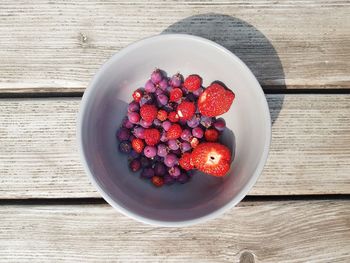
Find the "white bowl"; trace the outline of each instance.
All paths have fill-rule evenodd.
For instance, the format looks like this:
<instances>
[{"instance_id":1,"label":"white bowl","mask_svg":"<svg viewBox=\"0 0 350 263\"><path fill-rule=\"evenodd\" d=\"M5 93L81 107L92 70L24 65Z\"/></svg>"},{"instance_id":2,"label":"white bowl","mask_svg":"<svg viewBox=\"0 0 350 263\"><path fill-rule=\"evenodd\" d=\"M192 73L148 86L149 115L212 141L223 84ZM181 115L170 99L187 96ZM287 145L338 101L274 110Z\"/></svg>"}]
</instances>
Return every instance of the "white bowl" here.
<instances>
[{"instance_id":1,"label":"white bowl","mask_svg":"<svg viewBox=\"0 0 350 263\"><path fill-rule=\"evenodd\" d=\"M236 205L250 190L260 175L267 158L271 137L271 123L268 105L263 92L256 78L242 61L222 46L203 38L180 34L164 34L141 40L128 46L113 56L100 68L83 96L79 116L77 133L81 158L86 172L94 185L106 201L123 214L145 223L162 226L183 226L195 224L216 217ZM119 153L115 134L127 110L127 105L132 99L131 94L135 89L144 85L150 74L156 67L164 70L169 74L180 72L185 76L194 73L201 75L205 86L218 79L223 82L237 95L229 112L223 115L226 121L228 129L224 134L224 143L230 146L235 155L229 174L222 179L197 173L189 183L182 185L178 184L156 188L128 170L127 157Z\"/></svg>"}]
</instances>

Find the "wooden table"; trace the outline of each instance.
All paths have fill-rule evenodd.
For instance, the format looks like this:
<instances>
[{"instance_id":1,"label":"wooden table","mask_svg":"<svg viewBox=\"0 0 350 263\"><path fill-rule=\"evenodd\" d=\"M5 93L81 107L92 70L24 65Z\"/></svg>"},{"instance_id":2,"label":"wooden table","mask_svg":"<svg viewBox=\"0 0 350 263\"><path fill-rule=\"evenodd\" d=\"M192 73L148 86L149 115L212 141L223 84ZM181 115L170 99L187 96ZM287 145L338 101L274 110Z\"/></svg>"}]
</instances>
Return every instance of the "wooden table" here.
<instances>
[{"instance_id":1,"label":"wooden table","mask_svg":"<svg viewBox=\"0 0 350 263\"><path fill-rule=\"evenodd\" d=\"M18 1L2 0L0 6L0 262L140 262L350 262L350 5L350 1L322 1L314 0L286 1L181 1L171 2L139 1L132 4L127 1L70 1L60 0ZM273 136L270 154L264 173L244 201L221 217L205 224L181 229L153 227L136 222L118 213L103 201L84 175L78 156L75 136L77 113L81 96L90 79L103 62L131 42L152 35L167 32L183 32L207 37L227 47L245 61L254 72L265 90L273 121Z\"/></svg>"}]
</instances>

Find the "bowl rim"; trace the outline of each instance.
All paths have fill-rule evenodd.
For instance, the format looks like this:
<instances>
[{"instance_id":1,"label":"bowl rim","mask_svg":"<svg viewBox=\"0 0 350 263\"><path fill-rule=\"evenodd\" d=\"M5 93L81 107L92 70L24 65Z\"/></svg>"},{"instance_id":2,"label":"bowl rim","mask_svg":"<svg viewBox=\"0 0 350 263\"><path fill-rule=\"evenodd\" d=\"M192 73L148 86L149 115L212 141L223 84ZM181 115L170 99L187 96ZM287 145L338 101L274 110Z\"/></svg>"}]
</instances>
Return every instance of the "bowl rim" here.
<instances>
[{"instance_id":1,"label":"bowl rim","mask_svg":"<svg viewBox=\"0 0 350 263\"><path fill-rule=\"evenodd\" d=\"M156 35L144 38L128 45L121 50L110 57L97 71L90 82L83 95L82 98L77 119L77 126L76 133L78 144L78 150L80 159L83 165L84 170L93 186L97 189L100 195L114 208L123 214L137 221L155 226L168 227L184 227L206 222L220 216L238 204L248 193L254 185L260 176L266 163L268 157L272 134L271 119L269 108L264 92L255 76L244 62L229 50L217 43L202 37L186 34L176 34L170 33ZM83 147L82 134L82 122L86 112L87 104L93 93L94 87L101 74L116 60L117 60L126 53L131 51L139 47L148 42L174 38L181 38L200 42L205 45L209 45L225 53L234 60L250 74L257 87L257 91L260 95L265 114L264 114L266 125L266 136L264 148L262 155L254 173L246 184L231 201L218 209L210 213L200 217L192 219L180 221L165 221L152 219L138 214L129 210L118 203L104 190L96 179L89 167Z\"/></svg>"}]
</instances>

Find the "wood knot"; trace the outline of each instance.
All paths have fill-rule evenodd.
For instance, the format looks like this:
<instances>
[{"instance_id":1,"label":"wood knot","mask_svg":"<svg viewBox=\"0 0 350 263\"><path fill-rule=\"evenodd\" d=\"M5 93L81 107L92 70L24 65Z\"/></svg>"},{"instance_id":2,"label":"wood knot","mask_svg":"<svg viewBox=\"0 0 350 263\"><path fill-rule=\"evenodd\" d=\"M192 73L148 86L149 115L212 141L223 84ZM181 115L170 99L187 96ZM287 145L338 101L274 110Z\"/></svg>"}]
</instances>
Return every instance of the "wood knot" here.
<instances>
[{"instance_id":1,"label":"wood knot","mask_svg":"<svg viewBox=\"0 0 350 263\"><path fill-rule=\"evenodd\" d=\"M243 251L245 252L241 253L239 263L255 263L255 258L254 254L248 251Z\"/></svg>"},{"instance_id":2,"label":"wood knot","mask_svg":"<svg viewBox=\"0 0 350 263\"><path fill-rule=\"evenodd\" d=\"M84 33L80 33L80 37L79 37L82 44L87 43L88 42L88 38Z\"/></svg>"}]
</instances>

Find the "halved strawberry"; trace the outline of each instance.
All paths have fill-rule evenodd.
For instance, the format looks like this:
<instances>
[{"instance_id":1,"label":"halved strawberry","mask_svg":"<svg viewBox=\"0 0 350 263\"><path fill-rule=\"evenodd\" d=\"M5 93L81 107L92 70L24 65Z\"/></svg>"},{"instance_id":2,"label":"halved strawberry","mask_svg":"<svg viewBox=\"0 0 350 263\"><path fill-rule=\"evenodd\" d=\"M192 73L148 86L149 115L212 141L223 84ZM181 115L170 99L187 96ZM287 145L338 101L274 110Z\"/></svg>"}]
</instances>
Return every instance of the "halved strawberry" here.
<instances>
[{"instance_id":1,"label":"halved strawberry","mask_svg":"<svg viewBox=\"0 0 350 263\"><path fill-rule=\"evenodd\" d=\"M213 83L207 88L205 90L200 96L198 100L198 108L199 112L205 116L211 117L217 116L223 114L229 110L235 97L235 95L231 90L227 89L218 83Z\"/></svg>"},{"instance_id":2,"label":"halved strawberry","mask_svg":"<svg viewBox=\"0 0 350 263\"><path fill-rule=\"evenodd\" d=\"M230 164L231 154L230 150L225 146L221 144L212 142L206 142L204 143L200 143L193 151L191 155L191 163L199 170L205 173L215 176L220 177L226 175L230 168Z\"/></svg>"}]
</instances>

